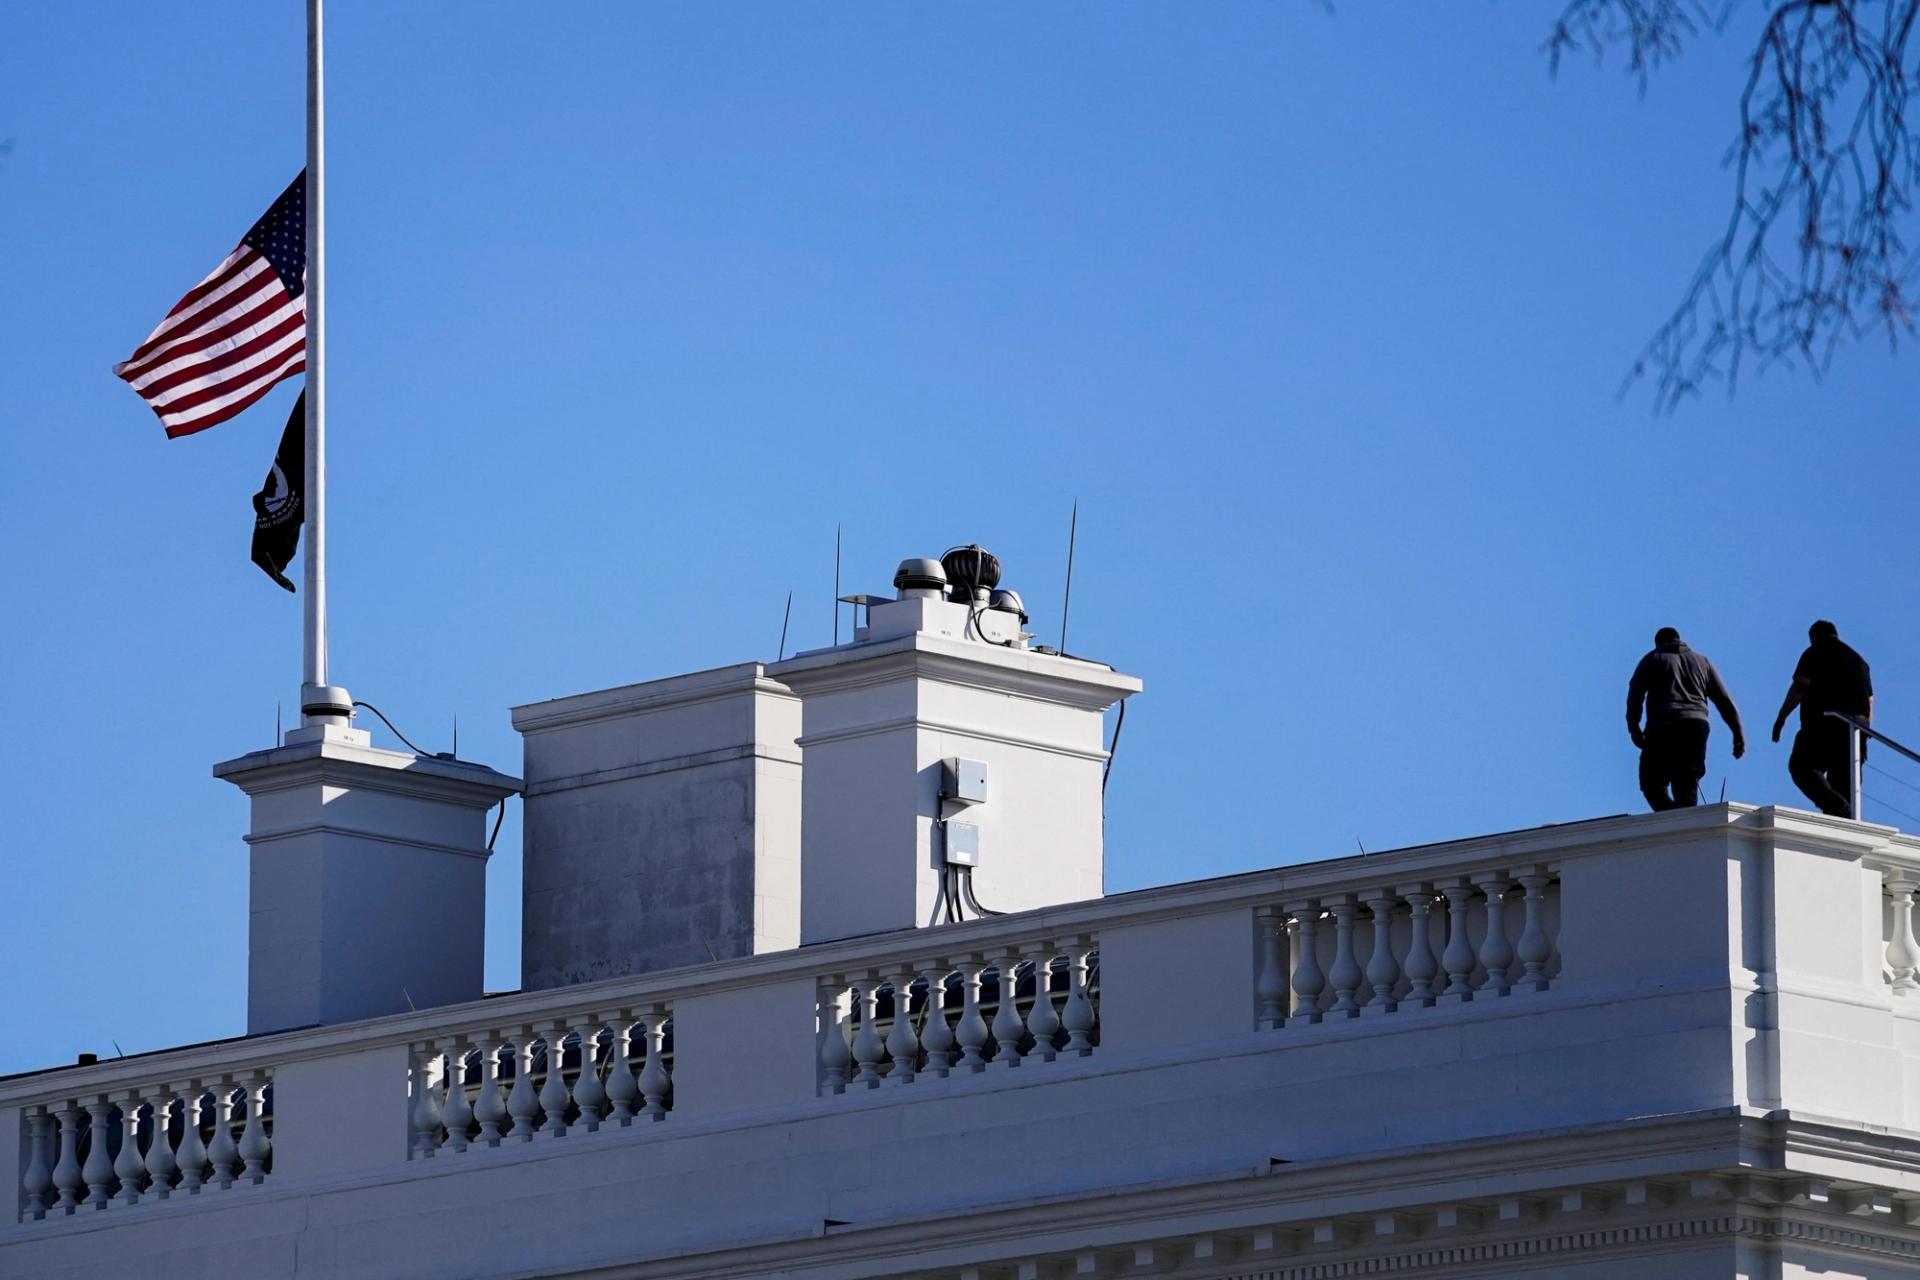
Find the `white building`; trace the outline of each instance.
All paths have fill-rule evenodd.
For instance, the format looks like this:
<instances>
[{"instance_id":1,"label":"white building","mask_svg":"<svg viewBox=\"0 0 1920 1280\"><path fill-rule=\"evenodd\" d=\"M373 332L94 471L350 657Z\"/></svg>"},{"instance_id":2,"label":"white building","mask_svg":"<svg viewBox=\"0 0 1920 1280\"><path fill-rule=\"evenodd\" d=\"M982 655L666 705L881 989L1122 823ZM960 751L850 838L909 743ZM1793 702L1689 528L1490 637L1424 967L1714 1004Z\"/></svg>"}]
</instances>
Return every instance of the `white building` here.
<instances>
[{"instance_id":1,"label":"white building","mask_svg":"<svg viewBox=\"0 0 1920 1280\"><path fill-rule=\"evenodd\" d=\"M1026 647L1015 600L948 601L935 568L912 561L849 645L520 707L526 781L463 762L375 750L357 730L310 730L214 770L252 796L249 1034L238 1039L0 1079L0 1152L15 1153L12 1211L0 1218L0 1277L912 1277L941 1280L1083 1277L1888 1277L1920 1274L1920 1002L1912 921L1920 841L1884 827L1738 804L1583 822L1102 897L1102 712L1141 686L1105 666ZM524 990L482 998L480 944L489 808L515 791L525 794Z\"/></svg>"}]
</instances>

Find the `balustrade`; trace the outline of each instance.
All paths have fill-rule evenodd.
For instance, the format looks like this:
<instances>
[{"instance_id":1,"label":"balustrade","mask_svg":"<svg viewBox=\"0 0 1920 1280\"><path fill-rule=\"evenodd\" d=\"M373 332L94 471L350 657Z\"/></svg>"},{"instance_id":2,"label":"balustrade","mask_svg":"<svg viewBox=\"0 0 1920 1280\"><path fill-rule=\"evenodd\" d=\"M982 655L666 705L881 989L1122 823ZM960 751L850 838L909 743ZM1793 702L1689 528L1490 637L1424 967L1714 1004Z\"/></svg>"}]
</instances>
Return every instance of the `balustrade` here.
<instances>
[{"instance_id":1,"label":"balustrade","mask_svg":"<svg viewBox=\"0 0 1920 1280\"><path fill-rule=\"evenodd\" d=\"M1558 975L1558 876L1548 865L1484 868L1443 880L1406 885L1369 884L1350 891L1329 891L1261 908L1256 914L1259 932L1255 1020L1260 1030L1370 1016L1549 989ZM1909 985L1920 956L1911 934L1912 895L1920 880L1907 882L1906 974Z\"/></svg>"},{"instance_id":2,"label":"balustrade","mask_svg":"<svg viewBox=\"0 0 1920 1280\"><path fill-rule=\"evenodd\" d=\"M825 1094L907 1085L959 1074L1004 1070L1090 1055L1098 1044L1098 945L1088 936L1028 940L977 952L830 975L819 981L818 1090Z\"/></svg>"},{"instance_id":3,"label":"balustrade","mask_svg":"<svg viewBox=\"0 0 1920 1280\"><path fill-rule=\"evenodd\" d=\"M118 1209L264 1181L272 1171L272 1071L263 1069L243 1073L170 1081L36 1104L25 1111L21 1219L31 1221L70 1216L82 1210Z\"/></svg>"},{"instance_id":4,"label":"balustrade","mask_svg":"<svg viewBox=\"0 0 1920 1280\"><path fill-rule=\"evenodd\" d=\"M672 1106L672 1016L667 1004L594 1010L528 1024L417 1042L411 1048L409 1072L410 1157L418 1160L491 1149L507 1144L562 1137L664 1119Z\"/></svg>"},{"instance_id":5,"label":"balustrade","mask_svg":"<svg viewBox=\"0 0 1920 1280\"><path fill-rule=\"evenodd\" d=\"M1916 968L1920 966L1920 944L1916 944L1914 920L1916 890L1920 888L1920 869L1900 866L1882 867L1882 888L1887 901L1887 922L1885 928L1885 976L1894 995L1903 996L1920 989L1920 981L1916 981Z\"/></svg>"}]
</instances>

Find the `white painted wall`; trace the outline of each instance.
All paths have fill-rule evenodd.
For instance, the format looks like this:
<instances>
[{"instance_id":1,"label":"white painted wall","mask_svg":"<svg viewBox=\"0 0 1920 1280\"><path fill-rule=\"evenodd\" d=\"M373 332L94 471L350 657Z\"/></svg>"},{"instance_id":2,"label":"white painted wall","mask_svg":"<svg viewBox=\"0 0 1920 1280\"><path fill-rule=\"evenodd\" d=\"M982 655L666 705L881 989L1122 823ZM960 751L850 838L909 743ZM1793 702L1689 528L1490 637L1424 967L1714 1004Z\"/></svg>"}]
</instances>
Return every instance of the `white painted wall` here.
<instances>
[{"instance_id":1,"label":"white painted wall","mask_svg":"<svg viewBox=\"0 0 1920 1280\"><path fill-rule=\"evenodd\" d=\"M1140 688L1140 681L1096 664L952 637L936 627L892 634L890 611L907 610L917 619L966 614L960 607L915 600L875 608L867 640L798 656L769 670L797 693L803 703L802 941L812 942L929 924L936 916L943 851L938 831L940 762L954 756L980 760L987 765L989 801L947 814L980 827L982 854L973 884L983 905L999 911L1020 911L1102 894L1104 833L1101 800L1103 711Z\"/></svg>"},{"instance_id":2,"label":"white painted wall","mask_svg":"<svg viewBox=\"0 0 1920 1280\"><path fill-rule=\"evenodd\" d=\"M484 905L487 823L490 807L520 788L518 780L477 764L428 758L333 740L319 740L243 756L216 766L214 775L238 785L251 799L248 1030L256 1034L309 1025L336 1023L477 999L483 992Z\"/></svg>"}]
</instances>

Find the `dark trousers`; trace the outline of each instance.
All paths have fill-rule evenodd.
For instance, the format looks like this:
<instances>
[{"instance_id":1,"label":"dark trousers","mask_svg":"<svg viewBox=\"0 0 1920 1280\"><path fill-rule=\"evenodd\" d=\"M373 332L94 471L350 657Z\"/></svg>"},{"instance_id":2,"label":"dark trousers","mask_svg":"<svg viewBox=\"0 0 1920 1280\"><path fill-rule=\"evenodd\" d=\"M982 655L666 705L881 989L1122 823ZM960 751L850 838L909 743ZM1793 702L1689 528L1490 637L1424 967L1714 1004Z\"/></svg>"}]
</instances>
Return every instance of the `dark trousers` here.
<instances>
[{"instance_id":1,"label":"dark trousers","mask_svg":"<svg viewBox=\"0 0 1920 1280\"><path fill-rule=\"evenodd\" d=\"M1698 804L1698 782L1705 774L1706 750L1711 725L1705 719L1678 719L1649 726L1645 732L1639 768L1639 784L1644 796L1656 812Z\"/></svg>"},{"instance_id":2,"label":"dark trousers","mask_svg":"<svg viewBox=\"0 0 1920 1280\"><path fill-rule=\"evenodd\" d=\"M1822 812L1834 816L1852 818L1849 737L1852 731L1846 724L1823 716L1819 721L1803 724L1795 736L1789 759L1790 775L1797 786Z\"/></svg>"}]
</instances>

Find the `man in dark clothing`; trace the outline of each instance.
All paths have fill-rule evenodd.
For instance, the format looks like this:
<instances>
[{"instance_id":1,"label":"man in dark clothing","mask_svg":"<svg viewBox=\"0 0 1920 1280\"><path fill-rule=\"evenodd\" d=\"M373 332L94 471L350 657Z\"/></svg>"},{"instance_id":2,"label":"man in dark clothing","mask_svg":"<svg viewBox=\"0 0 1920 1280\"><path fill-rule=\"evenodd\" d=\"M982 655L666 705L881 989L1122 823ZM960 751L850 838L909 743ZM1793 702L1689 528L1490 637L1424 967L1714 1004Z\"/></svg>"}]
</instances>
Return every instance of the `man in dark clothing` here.
<instances>
[{"instance_id":1,"label":"man in dark clothing","mask_svg":"<svg viewBox=\"0 0 1920 1280\"><path fill-rule=\"evenodd\" d=\"M1829 711L1842 712L1870 722L1872 711L1872 691L1869 665L1849 646L1842 642L1832 621L1819 620L1809 630L1810 645L1801 656L1773 728L1772 740L1777 743L1788 714L1798 705L1802 720L1791 750L1788 769L1796 785L1824 814L1853 818L1850 743L1852 727L1825 714ZM1864 762L1866 742L1862 734L1861 758Z\"/></svg>"},{"instance_id":2,"label":"man in dark clothing","mask_svg":"<svg viewBox=\"0 0 1920 1280\"><path fill-rule=\"evenodd\" d=\"M1710 700L1733 734L1732 754L1737 760L1745 754L1745 739L1736 707L1712 662L1683 643L1675 629L1665 626L1655 634L1655 648L1641 659L1630 680L1626 712L1630 737L1642 751L1638 778L1644 795L1655 812L1698 804L1698 782L1704 775L1710 725L1707 708ZM1640 727L1643 701L1647 726Z\"/></svg>"}]
</instances>

